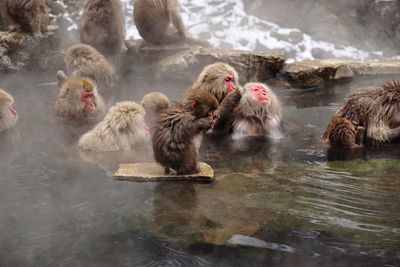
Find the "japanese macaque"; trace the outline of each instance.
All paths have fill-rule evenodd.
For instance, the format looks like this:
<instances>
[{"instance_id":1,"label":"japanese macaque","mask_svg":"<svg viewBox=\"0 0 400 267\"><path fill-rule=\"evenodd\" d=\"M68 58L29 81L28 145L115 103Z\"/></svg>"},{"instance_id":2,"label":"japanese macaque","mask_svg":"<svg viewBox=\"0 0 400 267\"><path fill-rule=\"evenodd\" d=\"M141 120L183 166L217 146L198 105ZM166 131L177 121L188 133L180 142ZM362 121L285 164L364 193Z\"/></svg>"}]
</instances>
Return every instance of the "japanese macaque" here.
<instances>
[{"instance_id":1,"label":"japanese macaque","mask_svg":"<svg viewBox=\"0 0 400 267\"><path fill-rule=\"evenodd\" d=\"M14 100L12 96L4 90L0 89L0 132L2 132L14 126L15 126L16 123L18 119L18 115L16 110L14 106L13 107L14 101Z\"/></svg>"},{"instance_id":2,"label":"japanese macaque","mask_svg":"<svg viewBox=\"0 0 400 267\"><path fill-rule=\"evenodd\" d=\"M213 133L224 133L228 130L233 118L233 113L241 98L241 93L239 89L239 83L238 74L234 68L227 64L218 62L207 66L204 68L192 86L188 93L190 94L191 90L197 90L199 89L213 94L217 99L220 104L219 111L220 116L216 122Z\"/></svg>"},{"instance_id":3,"label":"japanese macaque","mask_svg":"<svg viewBox=\"0 0 400 267\"><path fill-rule=\"evenodd\" d=\"M10 32L22 32L32 34L35 38L40 37L43 33L48 31L49 17L49 9L46 4L44 0L6 0L5 5L6 10L7 14L11 20L12 24L10 28Z\"/></svg>"},{"instance_id":4,"label":"japanese macaque","mask_svg":"<svg viewBox=\"0 0 400 267\"><path fill-rule=\"evenodd\" d=\"M102 53L106 55L114 55L121 52L121 50L125 47L124 43L125 35L125 15L122 7L121 0L86 0L84 7L83 14L80 21L80 42L93 46Z\"/></svg>"},{"instance_id":5,"label":"japanese macaque","mask_svg":"<svg viewBox=\"0 0 400 267\"><path fill-rule=\"evenodd\" d=\"M391 81L380 87L370 90L360 90L349 96L343 107L335 113L330 123L324 133L323 138L332 148L339 147L353 147L365 144L374 145L378 145L391 142L400 137L400 81Z\"/></svg>"},{"instance_id":6,"label":"japanese macaque","mask_svg":"<svg viewBox=\"0 0 400 267\"><path fill-rule=\"evenodd\" d=\"M160 92L152 92L143 96L141 103L146 112L146 121L150 128L152 130L155 126L160 113L164 110L170 107L171 105L170 101L166 95Z\"/></svg>"},{"instance_id":7,"label":"japanese macaque","mask_svg":"<svg viewBox=\"0 0 400 267\"><path fill-rule=\"evenodd\" d=\"M216 111L218 107L218 101L212 94L199 90L194 90L183 101L162 112L158 120L152 140L154 156L156 161L163 166L166 174L174 172L179 175L191 174L199 172L198 163L198 151L196 145L196 139L207 131L212 129L217 117Z\"/></svg>"},{"instance_id":8,"label":"japanese macaque","mask_svg":"<svg viewBox=\"0 0 400 267\"><path fill-rule=\"evenodd\" d=\"M95 81L99 87L99 89L102 94L106 94L110 92L112 88L116 86L117 79L114 67L112 65L103 55L94 48L88 45L82 44L77 44L70 47L66 52L65 59L67 74L71 77L79 76L83 77L87 77ZM60 85L68 77L63 71L60 71L56 74Z\"/></svg>"},{"instance_id":9,"label":"japanese macaque","mask_svg":"<svg viewBox=\"0 0 400 267\"><path fill-rule=\"evenodd\" d=\"M149 129L144 121L145 111L140 105L134 102L126 101L124 102L119 102L109 110L104 120L99 123L90 131L82 136L79 141L79 145L83 150L96 151L110 151L129 150L138 145L144 144L149 138Z\"/></svg>"},{"instance_id":10,"label":"japanese macaque","mask_svg":"<svg viewBox=\"0 0 400 267\"><path fill-rule=\"evenodd\" d=\"M207 42L196 39L189 36L186 31L185 26L179 13L179 4L177 0L135 0L133 16L136 26L142 38L149 43L157 45L176 43L184 43L203 46L210 46Z\"/></svg>"},{"instance_id":11,"label":"japanese macaque","mask_svg":"<svg viewBox=\"0 0 400 267\"><path fill-rule=\"evenodd\" d=\"M247 83L242 90L243 90L239 105L235 108L234 120L232 124L232 137L235 139L246 136L261 135L267 136L272 139L279 139L283 137L282 132L282 109L280 101L276 95L267 85L260 83Z\"/></svg>"},{"instance_id":12,"label":"japanese macaque","mask_svg":"<svg viewBox=\"0 0 400 267\"><path fill-rule=\"evenodd\" d=\"M105 106L102 97L98 94L96 84L88 78L78 77L73 77L64 82L61 87L55 103L56 115L67 119L84 122L89 121L99 121L105 112Z\"/></svg>"}]
</instances>

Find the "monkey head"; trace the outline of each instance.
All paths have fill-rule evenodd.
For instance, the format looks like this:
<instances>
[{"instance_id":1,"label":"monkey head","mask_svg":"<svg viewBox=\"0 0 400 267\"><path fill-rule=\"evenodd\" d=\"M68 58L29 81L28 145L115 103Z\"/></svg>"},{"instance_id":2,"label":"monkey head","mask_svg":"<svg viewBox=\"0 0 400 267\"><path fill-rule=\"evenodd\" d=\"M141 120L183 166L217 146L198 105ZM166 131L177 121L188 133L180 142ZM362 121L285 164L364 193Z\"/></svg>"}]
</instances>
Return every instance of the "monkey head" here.
<instances>
[{"instance_id":1,"label":"monkey head","mask_svg":"<svg viewBox=\"0 0 400 267\"><path fill-rule=\"evenodd\" d=\"M118 103L110 109L105 118L104 121L113 131L117 132L122 135L126 134L134 138L136 142L143 142L149 140L149 129L144 120L145 112L142 106L132 101L125 101Z\"/></svg>"},{"instance_id":2,"label":"monkey head","mask_svg":"<svg viewBox=\"0 0 400 267\"><path fill-rule=\"evenodd\" d=\"M15 126L16 123L18 119L18 114L14 106L13 107L14 101L14 100L12 96L5 91L1 89L0 90L0 132L5 130L11 127Z\"/></svg>"},{"instance_id":3,"label":"monkey head","mask_svg":"<svg viewBox=\"0 0 400 267\"><path fill-rule=\"evenodd\" d=\"M228 94L234 91L239 88L239 81L238 74L235 69L231 66L227 64L223 63L215 63L205 67L194 84L192 88L198 88L205 91L212 93L217 99L220 104L224 97Z\"/></svg>"},{"instance_id":4,"label":"monkey head","mask_svg":"<svg viewBox=\"0 0 400 267\"><path fill-rule=\"evenodd\" d=\"M189 112L195 117L199 119L209 117L212 123L211 128L213 127L219 116L217 111L219 104L216 98L211 93L199 90L193 90L190 94L186 99L184 103L185 110Z\"/></svg>"},{"instance_id":5,"label":"monkey head","mask_svg":"<svg viewBox=\"0 0 400 267\"><path fill-rule=\"evenodd\" d=\"M157 114L161 112L161 111L170 107L171 105L170 101L166 95L160 92L152 92L143 96L141 103L146 112L146 114L149 113Z\"/></svg>"},{"instance_id":6,"label":"monkey head","mask_svg":"<svg viewBox=\"0 0 400 267\"><path fill-rule=\"evenodd\" d=\"M270 98L271 92L269 88L265 85L260 83L249 83L245 85L244 89L244 93L245 93L252 99L255 104L267 106L270 105Z\"/></svg>"}]
</instances>

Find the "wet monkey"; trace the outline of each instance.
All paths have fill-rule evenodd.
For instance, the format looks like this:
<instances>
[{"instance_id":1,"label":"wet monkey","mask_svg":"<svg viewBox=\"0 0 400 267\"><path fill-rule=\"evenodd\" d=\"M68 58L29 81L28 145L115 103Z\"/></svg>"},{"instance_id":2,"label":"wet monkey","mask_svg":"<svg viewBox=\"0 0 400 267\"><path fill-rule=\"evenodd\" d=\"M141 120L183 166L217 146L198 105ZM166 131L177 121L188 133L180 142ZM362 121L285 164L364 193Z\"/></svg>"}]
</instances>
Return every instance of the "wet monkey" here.
<instances>
[{"instance_id":1,"label":"wet monkey","mask_svg":"<svg viewBox=\"0 0 400 267\"><path fill-rule=\"evenodd\" d=\"M12 127L14 127L18 119L18 114L14 106L14 100L12 96L4 90L0 89L0 132L2 132Z\"/></svg>"},{"instance_id":2,"label":"wet monkey","mask_svg":"<svg viewBox=\"0 0 400 267\"><path fill-rule=\"evenodd\" d=\"M233 118L233 112L240 100L241 96L238 74L234 68L228 64L219 62L205 66L194 83L188 91L189 96L192 89L193 90L200 90L211 93L215 96L220 104L219 111L220 116L215 125L213 132L216 133L223 133L229 130L229 126Z\"/></svg>"},{"instance_id":3,"label":"wet monkey","mask_svg":"<svg viewBox=\"0 0 400 267\"><path fill-rule=\"evenodd\" d=\"M327 127L323 135L323 139L332 147L346 147L366 144L371 145L378 145L386 143L391 143L400 137L400 81L395 80L373 89L368 90L366 89L358 91L349 96L344 105L334 115L330 123Z\"/></svg>"},{"instance_id":4,"label":"wet monkey","mask_svg":"<svg viewBox=\"0 0 400 267\"><path fill-rule=\"evenodd\" d=\"M80 21L80 42L93 46L102 53L106 55L114 55L120 53L125 46L124 44L125 34L125 15L122 6L121 0L86 0L84 6L83 14Z\"/></svg>"},{"instance_id":5,"label":"wet monkey","mask_svg":"<svg viewBox=\"0 0 400 267\"><path fill-rule=\"evenodd\" d=\"M138 145L145 143L149 138L149 130L144 120L145 112L143 108L137 103L129 101L119 102L109 110L104 120L100 122L90 131L82 136L79 141L79 145L83 150L96 151L101 151L105 152L110 151L129 150Z\"/></svg>"},{"instance_id":6,"label":"wet monkey","mask_svg":"<svg viewBox=\"0 0 400 267\"><path fill-rule=\"evenodd\" d=\"M5 0L5 6L7 14L11 20L12 24L10 30L11 31L23 32L32 34L35 37L40 37L43 33L48 31L49 17L49 9L46 4L45 0Z\"/></svg>"},{"instance_id":7,"label":"wet monkey","mask_svg":"<svg viewBox=\"0 0 400 267\"><path fill-rule=\"evenodd\" d=\"M105 112L105 106L102 97L98 94L96 84L92 81L83 77L74 77L66 80L62 85L54 105L57 116L71 120L84 122L89 121L99 121Z\"/></svg>"},{"instance_id":8,"label":"wet monkey","mask_svg":"<svg viewBox=\"0 0 400 267\"><path fill-rule=\"evenodd\" d=\"M91 46L84 44L76 44L67 49L65 56L65 59L67 74L62 71L57 72L57 76L60 85L68 77L73 77L77 76L90 78L96 82L101 93L104 94L108 93L117 85L117 76L113 66L101 53Z\"/></svg>"},{"instance_id":9,"label":"wet monkey","mask_svg":"<svg viewBox=\"0 0 400 267\"><path fill-rule=\"evenodd\" d=\"M163 166L166 174L175 172L180 175L197 173L199 171L198 164L198 153L195 141L199 136L213 128L217 116L216 111L218 107L218 102L212 94L199 90L193 90L182 103L178 103L160 114L152 139L153 151L155 159L159 164Z\"/></svg>"},{"instance_id":10,"label":"wet monkey","mask_svg":"<svg viewBox=\"0 0 400 267\"><path fill-rule=\"evenodd\" d=\"M238 105L235 109L234 118L231 129L233 138L238 138L246 136L259 135L267 136L273 139L279 139L283 137L282 132L282 106L277 96L267 85L260 83L247 83L242 90L242 96Z\"/></svg>"},{"instance_id":11,"label":"wet monkey","mask_svg":"<svg viewBox=\"0 0 400 267\"><path fill-rule=\"evenodd\" d=\"M185 42L189 44L205 46L209 46L207 42L196 39L189 36L186 31L185 26L179 13L179 4L177 0L135 0L133 13L134 21L141 37L146 41L152 44L158 45L174 43Z\"/></svg>"}]
</instances>

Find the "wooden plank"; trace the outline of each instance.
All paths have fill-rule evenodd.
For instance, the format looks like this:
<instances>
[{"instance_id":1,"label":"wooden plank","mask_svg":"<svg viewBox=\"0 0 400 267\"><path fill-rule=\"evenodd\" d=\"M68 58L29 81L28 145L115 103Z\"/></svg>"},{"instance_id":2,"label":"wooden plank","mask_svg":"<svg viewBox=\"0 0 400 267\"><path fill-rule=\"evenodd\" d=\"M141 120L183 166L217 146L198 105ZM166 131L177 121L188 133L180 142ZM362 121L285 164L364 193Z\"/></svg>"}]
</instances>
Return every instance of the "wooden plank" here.
<instances>
[{"instance_id":1,"label":"wooden plank","mask_svg":"<svg viewBox=\"0 0 400 267\"><path fill-rule=\"evenodd\" d=\"M154 162L148 162L145 163L120 164L118 171L113 175L114 179L118 180L140 182L174 181L199 182L210 183L214 181L214 170L207 163L199 162L200 172L196 174L186 175L175 175L171 174L167 175L164 174L164 169L158 164Z\"/></svg>"}]
</instances>

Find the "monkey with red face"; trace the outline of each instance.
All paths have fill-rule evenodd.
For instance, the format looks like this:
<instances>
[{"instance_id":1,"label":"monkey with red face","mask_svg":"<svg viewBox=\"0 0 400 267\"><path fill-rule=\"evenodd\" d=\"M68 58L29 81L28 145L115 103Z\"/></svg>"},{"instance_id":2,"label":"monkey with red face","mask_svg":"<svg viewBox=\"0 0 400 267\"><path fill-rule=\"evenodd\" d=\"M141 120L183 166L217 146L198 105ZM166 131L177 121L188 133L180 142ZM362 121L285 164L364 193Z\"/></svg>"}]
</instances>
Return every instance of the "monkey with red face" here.
<instances>
[{"instance_id":1,"label":"monkey with red face","mask_svg":"<svg viewBox=\"0 0 400 267\"><path fill-rule=\"evenodd\" d=\"M14 126L15 126L16 123L18 119L18 115L16 110L13 105L14 104L14 100L12 96L5 91L1 89L0 90L0 132L4 131Z\"/></svg>"},{"instance_id":2,"label":"monkey with red face","mask_svg":"<svg viewBox=\"0 0 400 267\"><path fill-rule=\"evenodd\" d=\"M226 133L229 129L229 127L233 119L233 112L239 102L241 97L241 93L239 89L239 81L238 74L233 67L225 63L217 62L218 63L211 64L205 67L187 93L190 95L191 90L201 90L213 94L220 104L218 114L219 112L219 117L213 129L213 133Z\"/></svg>"},{"instance_id":3,"label":"monkey with red face","mask_svg":"<svg viewBox=\"0 0 400 267\"><path fill-rule=\"evenodd\" d=\"M283 137L282 132L282 109L280 101L276 95L267 85L260 83L247 83L242 90L242 96L239 104L235 109L234 116L234 120L232 124L232 137L235 139L246 136L261 135L267 136L273 139L279 139Z\"/></svg>"}]
</instances>

